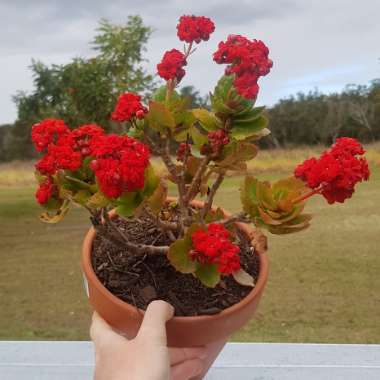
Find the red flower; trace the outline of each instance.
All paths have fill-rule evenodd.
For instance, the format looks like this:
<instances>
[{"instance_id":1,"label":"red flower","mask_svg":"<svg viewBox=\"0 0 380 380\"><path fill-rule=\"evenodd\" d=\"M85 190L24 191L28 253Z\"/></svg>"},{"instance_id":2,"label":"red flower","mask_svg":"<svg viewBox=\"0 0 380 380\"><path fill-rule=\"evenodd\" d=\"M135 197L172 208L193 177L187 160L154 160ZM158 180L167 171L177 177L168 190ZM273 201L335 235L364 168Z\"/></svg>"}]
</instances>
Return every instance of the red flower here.
<instances>
[{"instance_id":1,"label":"red flower","mask_svg":"<svg viewBox=\"0 0 380 380\"><path fill-rule=\"evenodd\" d=\"M213 153L215 154L219 154L224 145L227 145L230 141L230 139L228 133L223 129L217 129L219 130L209 132L208 135L208 139Z\"/></svg>"},{"instance_id":2,"label":"red flower","mask_svg":"<svg viewBox=\"0 0 380 380\"><path fill-rule=\"evenodd\" d=\"M193 250L190 251L190 255L191 259L204 264L216 264L219 273L230 274L241 268L240 267L240 259L239 255L240 249L237 245L233 244L230 239L230 232L221 224L211 223L213 224L209 224L206 231L202 229L195 231L192 236Z\"/></svg>"},{"instance_id":3,"label":"red flower","mask_svg":"<svg viewBox=\"0 0 380 380\"><path fill-rule=\"evenodd\" d=\"M130 192L144 188L145 170L149 163L150 152L148 147L142 143L128 136L109 135L107 136L102 136L91 141L91 151L95 158L91 165L91 169L94 171L99 183L101 191L109 198L117 198L127 191Z\"/></svg>"},{"instance_id":4,"label":"red flower","mask_svg":"<svg viewBox=\"0 0 380 380\"><path fill-rule=\"evenodd\" d=\"M184 54L176 49L172 49L172 50L165 52L161 62L157 65L158 75L164 79L168 81L169 80L176 79L179 83L185 74L185 70L183 68L187 63Z\"/></svg>"},{"instance_id":5,"label":"red flower","mask_svg":"<svg viewBox=\"0 0 380 380\"><path fill-rule=\"evenodd\" d=\"M81 155L79 152L74 151L70 145L58 145L50 144L48 147L48 152L39 160L35 166L37 170L41 173L45 175L52 175L56 173L60 169L66 170L70 170L74 171L80 168L82 164Z\"/></svg>"},{"instance_id":6,"label":"red flower","mask_svg":"<svg viewBox=\"0 0 380 380\"><path fill-rule=\"evenodd\" d=\"M57 169L54 157L51 155L46 154L46 155L41 158L35 165L36 170L40 172L41 174L46 175L52 175L56 173Z\"/></svg>"},{"instance_id":7,"label":"red flower","mask_svg":"<svg viewBox=\"0 0 380 380\"><path fill-rule=\"evenodd\" d=\"M305 181L310 188L315 190L323 195L330 204L337 202L343 203L346 199L351 197L355 190L355 185L359 182L369 179L370 173L366 159L356 157L363 155L365 151L361 145L357 140L350 138L339 138L329 151L325 151L319 158L311 158L298 165L295 170L295 176Z\"/></svg>"},{"instance_id":8,"label":"red flower","mask_svg":"<svg viewBox=\"0 0 380 380\"><path fill-rule=\"evenodd\" d=\"M237 90L239 94L247 99L252 99L257 97L259 90L259 86L257 82L259 78L255 73L246 72L240 76L237 76L234 80L234 85Z\"/></svg>"},{"instance_id":9,"label":"red flower","mask_svg":"<svg viewBox=\"0 0 380 380\"><path fill-rule=\"evenodd\" d=\"M180 143L177 150L177 159L178 161L183 162L186 154L191 154L191 145L187 143Z\"/></svg>"},{"instance_id":10,"label":"red flower","mask_svg":"<svg viewBox=\"0 0 380 380\"><path fill-rule=\"evenodd\" d=\"M346 152L347 154L356 155L362 155L366 152L365 151L362 146L356 139L352 138L344 137L340 137L342 138L337 138L334 144L331 148L332 153L340 155L342 152Z\"/></svg>"},{"instance_id":11,"label":"red flower","mask_svg":"<svg viewBox=\"0 0 380 380\"><path fill-rule=\"evenodd\" d=\"M128 121L132 119L133 117L142 118L147 111L146 107L141 104L141 97L136 94L127 92L119 96L115 109L111 116L113 120L121 122Z\"/></svg>"},{"instance_id":12,"label":"red flower","mask_svg":"<svg viewBox=\"0 0 380 380\"><path fill-rule=\"evenodd\" d=\"M259 89L257 82L260 76L264 76L269 73L273 63L268 57L269 51L265 44L259 40L251 40L239 35L230 35L226 42L219 42L218 49L214 54L214 61L220 64L229 64L225 72L226 75L230 75L235 74L234 85L239 94L250 100L256 97Z\"/></svg>"},{"instance_id":13,"label":"red flower","mask_svg":"<svg viewBox=\"0 0 380 380\"><path fill-rule=\"evenodd\" d=\"M48 203L48 202L57 191L56 187L50 178L48 178L45 182L41 183L39 187L36 192L35 196L38 203L42 205Z\"/></svg>"},{"instance_id":14,"label":"red flower","mask_svg":"<svg viewBox=\"0 0 380 380\"><path fill-rule=\"evenodd\" d=\"M95 124L88 124L79 127L79 128L72 130L69 138L67 142L75 151L80 152L81 156L84 157L91 155L91 147L90 149L92 139L96 138L100 136L104 135L104 130L99 126Z\"/></svg>"},{"instance_id":15,"label":"red flower","mask_svg":"<svg viewBox=\"0 0 380 380\"><path fill-rule=\"evenodd\" d=\"M62 136L70 133L70 129L66 126L63 120L55 119L46 119L41 122L34 124L32 128L31 137L37 151L41 152L47 148L49 144L57 142L58 138Z\"/></svg>"},{"instance_id":16,"label":"red flower","mask_svg":"<svg viewBox=\"0 0 380 380\"><path fill-rule=\"evenodd\" d=\"M201 16L198 17L193 15L191 16L185 16L185 15L181 17L177 26L177 34L180 40L190 43L194 42L198 43L202 40L207 41L209 38L211 33L213 33L215 29L215 25L209 18Z\"/></svg>"}]
</instances>

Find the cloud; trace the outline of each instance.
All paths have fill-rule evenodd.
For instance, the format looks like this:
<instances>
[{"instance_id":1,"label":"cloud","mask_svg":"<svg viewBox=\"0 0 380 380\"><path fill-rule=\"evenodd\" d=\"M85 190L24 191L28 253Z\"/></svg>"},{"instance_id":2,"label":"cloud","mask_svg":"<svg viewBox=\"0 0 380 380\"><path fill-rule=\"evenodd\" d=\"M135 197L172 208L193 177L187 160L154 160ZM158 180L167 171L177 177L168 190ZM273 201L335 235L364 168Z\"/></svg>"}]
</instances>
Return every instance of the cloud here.
<instances>
[{"instance_id":1,"label":"cloud","mask_svg":"<svg viewBox=\"0 0 380 380\"><path fill-rule=\"evenodd\" d=\"M10 96L20 89L28 90L32 88L32 79L28 70L31 58L41 59L44 63L64 63L76 56L87 56L93 54L89 46L99 19L104 17L115 23L124 23L130 14L140 14L146 24L154 28L154 32L148 44L148 71L153 72L164 51L173 47L182 48L176 37L176 24L179 16L185 13L210 16L216 22L216 30L207 44L200 44L196 53L191 58L183 85L193 84L204 94L211 90L224 68L213 63L211 57L219 41L225 39L229 33L237 33L264 40L270 48L274 66L270 75L262 79L259 104L271 104L279 98L301 90L306 91L315 87L328 91L340 90L347 83L365 83L380 75L378 40L380 25L378 21L379 7L377 0L331 0L324 2L317 0L205 0L191 1L169 0L162 2L151 0L0 0L0 11L2 21L0 28L0 81L2 85L0 96L0 123L15 120L15 110Z\"/></svg>"}]
</instances>

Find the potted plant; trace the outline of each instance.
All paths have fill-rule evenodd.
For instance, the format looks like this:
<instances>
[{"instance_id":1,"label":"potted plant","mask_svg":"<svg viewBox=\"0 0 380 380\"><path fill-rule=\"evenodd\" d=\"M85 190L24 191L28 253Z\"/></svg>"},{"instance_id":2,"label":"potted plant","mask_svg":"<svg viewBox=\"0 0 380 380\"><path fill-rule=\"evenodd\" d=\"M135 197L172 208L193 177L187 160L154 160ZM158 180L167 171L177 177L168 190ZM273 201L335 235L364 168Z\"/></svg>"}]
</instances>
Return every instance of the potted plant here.
<instances>
[{"instance_id":1,"label":"potted plant","mask_svg":"<svg viewBox=\"0 0 380 380\"><path fill-rule=\"evenodd\" d=\"M209 38L214 29L214 23L206 17L182 16L177 27L179 39L185 42L184 52L174 49L166 52L157 67L158 75L167 82L155 92L145 106L139 95L126 92L120 96L111 118L126 129L123 135L108 134L99 126L90 123L71 130L62 120L47 119L33 126L32 138L37 150L44 154L35 166L39 187L36 193L37 201L47 210L40 217L45 222L56 223L64 217L73 203L88 209L93 226L85 238L82 256L82 268L87 281L90 301L99 314L113 326L131 336L135 334L141 322L144 309L152 299L164 299L175 307L176 315L168 324L168 345L181 346L194 346L225 339L252 317L263 291L268 273L266 239L261 230L266 230L273 234L287 234L303 230L309 226L312 216L303 212L307 201L313 195L321 195L330 203L343 202L353 194L356 183L368 179L369 171L362 146L352 138L340 138L318 158L310 158L298 166L291 177L270 183L247 174L247 163L256 156L258 149L255 143L269 133L263 107L254 107L259 88L257 82L260 77L268 74L272 66L268 49L263 42L234 34L219 44L213 58L216 63L228 65L210 97L210 108L189 108L189 100L179 95L176 88L185 74L185 68L198 43ZM246 174L240 189L241 212L232 214L222 208L214 206L214 196L229 173ZM153 162L162 159L165 170L158 173ZM168 184L176 189L176 197L168 197Z\"/></svg>"}]
</instances>

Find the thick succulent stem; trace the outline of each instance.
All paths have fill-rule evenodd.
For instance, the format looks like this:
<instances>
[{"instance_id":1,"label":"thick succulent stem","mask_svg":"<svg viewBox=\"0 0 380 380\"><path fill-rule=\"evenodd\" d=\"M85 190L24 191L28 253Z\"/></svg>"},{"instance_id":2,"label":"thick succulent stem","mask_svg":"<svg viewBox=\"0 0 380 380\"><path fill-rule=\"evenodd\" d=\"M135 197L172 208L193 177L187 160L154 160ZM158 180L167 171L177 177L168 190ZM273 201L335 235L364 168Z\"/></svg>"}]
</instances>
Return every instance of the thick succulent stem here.
<instances>
[{"instance_id":1,"label":"thick succulent stem","mask_svg":"<svg viewBox=\"0 0 380 380\"><path fill-rule=\"evenodd\" d=\"M121 245L135 254L140 255L166 255L170 247L166 246L157 246L141 244L132 243L128 238L123 232L111 219L105 209L101 209L100 216L93 216L91 219L95 229L100 233L102 237L106 237L107 240L114 244L119 246ZM108 234L110 229L114 234Z\"/></svg>"},{"instance_id":2,"label":"thick succulent stem","mask_svg":"<svg viewBox=\"0 0 380 380\"><path fill-rule=\"evenodd\" d=\"M205 172L210 161L210 157L206 156L202 160L196 172L188 189L184 198L185 205L188 205L189 203L195 196L198 193L201 180L204 173Z\"/></svg>"},{"instance_id":3,"label":"thick succulent stem","mask_svg":"<svg viewBox=\"0 0 380 380\"><path fill-rule=\"evenodd\" d=\"M232 215L229 217L219 221L217 222L223 224L226 226L230 225L236 222L239 222L248 223L252 222L249 217L245 212L240 212L240 213Z\"/></svg>"},{"instance_id":4,"label":"thick succulent stem","mask_svg":"<svg viewBox=\"0 0 380 380\"><path fill-rule=\"evenodd\" d=\"M203 208L201 211L201 219L204 220L204 219L210 210L211 210L214 198L216 193L223 181L225 176L225 172L222 172L218 173L217 177L211 188L207 197L207 199Z\"/></svg>"}]
</instances>

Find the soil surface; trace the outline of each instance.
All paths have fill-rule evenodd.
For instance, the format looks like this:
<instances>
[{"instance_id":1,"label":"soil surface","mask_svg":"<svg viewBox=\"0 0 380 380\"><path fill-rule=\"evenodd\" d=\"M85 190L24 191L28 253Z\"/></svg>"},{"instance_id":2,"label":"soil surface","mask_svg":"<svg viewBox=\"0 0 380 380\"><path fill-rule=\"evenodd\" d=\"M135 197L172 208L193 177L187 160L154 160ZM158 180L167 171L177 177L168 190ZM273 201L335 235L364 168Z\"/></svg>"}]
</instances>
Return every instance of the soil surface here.
<instances>
[{"instance_id":1,"label":"soil surface","mask_svg":"<svg viewBox=\"0 0 380 380\"><path fill-rule=\"evenodd\" d=\"M218 313L243 299L253 288L240 285L230 276L223 276L221 283L214 288L205 287L191 274L183 274L175 270L164 255L136 256L104 239L100 236L96 236L93 245L92 265L96 274L105 287L120 299L145 310L147 306L152 300L159 299L165 300L175 307L175 316L192 316ZM139 219L114 219L115 223L119 226L132 242L156 245L170 245L168 238L147 218L140 217ZM252 275L256 282L259 271L259 258L243 233L239 233L240 256L243 269Z\"/></svg>"}]
</instances>

